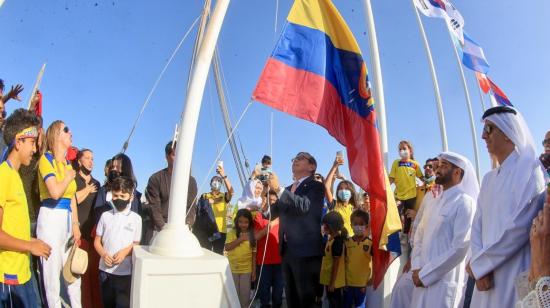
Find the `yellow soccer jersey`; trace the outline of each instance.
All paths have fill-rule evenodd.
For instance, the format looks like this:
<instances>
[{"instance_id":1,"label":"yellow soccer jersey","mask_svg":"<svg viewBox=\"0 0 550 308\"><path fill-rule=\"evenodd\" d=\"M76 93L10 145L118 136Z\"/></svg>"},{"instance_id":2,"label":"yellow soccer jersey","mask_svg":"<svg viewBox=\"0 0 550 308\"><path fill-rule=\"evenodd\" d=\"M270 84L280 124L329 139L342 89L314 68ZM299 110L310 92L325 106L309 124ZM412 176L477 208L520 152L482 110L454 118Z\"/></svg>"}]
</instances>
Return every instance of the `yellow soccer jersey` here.
<instances>
[{"instance_id":1,"label":"yellow soccer jersey","mask_svg":"<svg viewBox=\"0 0 550 308\"><path fill-rule=\"evenodd\" d=\"M46 186L45 181L50 177L54 176L58 182L63 180L65 176L65 169L73 170L71 165L67 161L59 162L55 160L53 154L47 151L44 155L42 155L39 161L39 170L38 174L39 178L39 186L40 198L42 202L43 202L49 199L52 199ZM64 193L62 197L64 199L71 199L75 194L77 189L76 182L73 180L68 186Z\"/></svg>"},{"instance_id":2,"label":"yellow soccer jersey","mask_svg":"<svg viewBox=\"0 0 550 308\"><path fill-rule=\"evenodd\" d=\"M402 200L406 200L411 199L416 197L416 177L421 178L423 177L422 171L420 169L418 162L411 160L406 161L400 160L395 160L392 165L391 171L389 177L394 179L395 187L395 192L397 199Z\"/></svg>"},{"instance_id":3,"label":"yellow soccer jersey","mask_svg":"<svg viewBox=\"0 0 550 308\"><path fill-rule=\"evenodd\" d=\"M18 172L11 168L9 161L5 161L0 166L0 207L3 211L2 224L2 231L16 238L27 241L30 241L30 223L27 200L21 179ZM0 249L0 282L10 285L18 285L23 284L29 281L31 276L30 269L30 257L28 253L9 251Z\"/></svg>"},{"instance_id":4,"label":"yellow soccer jersey","mask_svg":"<svg viewBox=\"0 0 550 308\"><path fill-rule=\"evenodd\" d=\"M227 219L226 219L228 207L228 193L221 193L215 196L211 193L207 193L203 195L203 197L210 200L213 200L213 203L211 203L217 226L220 233L227 233Z\"/></svg>"},{"instance_id":5,"label":"yellow soccer jersey","mask_svg":"<svg viewBox=\"0 0 550 308\"><path fill-rule=\"evenodd\" d=\"M352 236L353 232L351 225L351 215L353 211L353 208L351 204L346 205L346 206L338 202L336 202L336 206L332 210L338 213L342 216L344 222L344 226L348 233L348 236Z\"/></svg>"},{"instance_id":6,"label":"yellow soccer jersey","mask_svg":"<svg viewBox=\"0 0 550 308\"><path fill-rule=\"evenodd\" d=\"M227 255L232 273L239 274L244 274L252 272L252 261L253 250L250 245L249 241L243 241L235 248L233 250L227 251ZM227 234L226 243L232 242L237 239L235 230L232 230Z\"/></svg>"},{"instance_id":7,"label":"yellow soccer jersey","mask_svg":"<svg viewBox=\"0 0 550 308\"><path fill-rule=\"evenodd\" d=\"M345 247L343 242L345 241L342 236L338 236L328 241L325 248L324 255L322 259L322 263L320 277L320 283L326 286L330 285L332 273L333 266L339 266L336 278L334 288L340 288L345 286L345 272L344 251ZM335 265L333 257L339 257L338 263L339 264Z\"/></svg>"},{"instance_id":8,"label":"yellow soccer jersey","mask_svg":"<svg viewBox=\"0 0 550 308\"><path fill-rule=\"evenodd\" d=\"M360 242L355 241L351 238L345 241L346 253L345 263L346 279L346 286L353 287L366 287L367 284L371 277L372 267L372 241L368 238L366 238Z\"/></svg>"}]
</instances>

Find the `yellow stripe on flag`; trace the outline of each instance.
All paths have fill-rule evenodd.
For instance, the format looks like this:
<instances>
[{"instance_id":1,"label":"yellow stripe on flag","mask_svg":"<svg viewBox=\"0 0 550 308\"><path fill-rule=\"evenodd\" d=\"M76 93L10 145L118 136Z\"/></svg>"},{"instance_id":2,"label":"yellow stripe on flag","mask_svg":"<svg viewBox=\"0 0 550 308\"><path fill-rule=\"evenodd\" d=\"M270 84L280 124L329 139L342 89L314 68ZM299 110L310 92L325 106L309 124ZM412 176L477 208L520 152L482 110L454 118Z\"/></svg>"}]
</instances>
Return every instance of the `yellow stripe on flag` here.
<instances>
[{"instance_id":1,"label":"yellow stripe on flag","mask_svg":"<svg viewBox=\"0 0 550 308\"><path fill-rule=\"evenodd\" d=\"M387 205L386 203L387 208L386 217L383 228L379 244L379 249L387 250L386 246L388 243L388 237L392 234L402 229L402 227L397 207L392 189L385 169L384 167L384 172L386 191Z\"/></svg>"},{"instance_id":2,"label":"yellow stripe on flag","mask_svg":"<svg viewBox=\"0 0 550 308\"><path fill-rule=\"evenodd\" d=\"M330 0L296 0L287 18L289 22L318 30L325 33L329 37L336 48L361 54L359 47L352 33L344 20L334 5Z\"/></svg>"}]
</instances>

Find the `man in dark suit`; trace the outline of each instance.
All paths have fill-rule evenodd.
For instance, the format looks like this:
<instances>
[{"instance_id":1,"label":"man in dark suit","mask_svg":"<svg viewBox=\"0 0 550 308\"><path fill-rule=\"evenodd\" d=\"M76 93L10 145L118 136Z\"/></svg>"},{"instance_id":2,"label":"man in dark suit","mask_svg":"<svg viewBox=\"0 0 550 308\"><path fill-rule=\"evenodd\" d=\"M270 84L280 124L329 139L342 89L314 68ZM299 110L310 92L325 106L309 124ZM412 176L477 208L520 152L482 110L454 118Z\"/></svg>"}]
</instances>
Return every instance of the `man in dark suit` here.
<instances>
[{"instance_id":1,"label":"man in dark suit","mask_svg":"<svg viewBox=\"0 0 550 308\"><path fill-rule=\"evenodd\" d=\"M288 308L303 308L316 307L316 289L319 283L319 279L323 249L320 228L321 216L323 207L324 187L322 183L315 181L314 176L317 166L315 158L308 153L300 152L292 161L292 171L295 181L292 185L286 188L280 187L277 176L273 173L269 180L269 187L278 193L279 199L273 206L273 210L280 220L280 228L279 232L280 240L279 246L282 258L282 265L285 282L285 291Z\"/></svg>"}]
</instances>

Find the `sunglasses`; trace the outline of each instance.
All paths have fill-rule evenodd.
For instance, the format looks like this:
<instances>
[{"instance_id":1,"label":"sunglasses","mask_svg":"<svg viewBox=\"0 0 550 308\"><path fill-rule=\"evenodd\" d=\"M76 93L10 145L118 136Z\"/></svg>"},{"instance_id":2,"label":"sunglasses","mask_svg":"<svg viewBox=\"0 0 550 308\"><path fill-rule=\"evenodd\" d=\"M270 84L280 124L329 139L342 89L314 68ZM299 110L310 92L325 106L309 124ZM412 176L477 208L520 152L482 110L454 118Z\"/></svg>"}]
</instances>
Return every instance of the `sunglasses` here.
<instances>
[{"instance_id":1,"label":"sunglasses","mask_svg":"<svg viewBox=\"0 0 550 308\"><path fill-rule=\"evenodd\" d=\"M483 130L483 131L486 135L490 135L494 130L495 127L494 126L489 124L485 124Z\"/></svg>"},{"instance_id":2,"label":"sunglasses","mask_svg":"<svg viewBox=\"0 0 550 308\"><path fill-rule=\"evenodd\" d=\"M542 142L542 144L543 146L550 145L550 138L546 139L545 138Z\"/></svg>"},{"instance_id":3,"label":"sunglasses","mask_svg":"<svg viewBox=\"0 0 550 308\"><path fill-rule=\"evenodd\" d=\"M63 132L68 133L70 132L70 130L68 126L66 126L63 128Z\"/></svg>"}]
</instances>

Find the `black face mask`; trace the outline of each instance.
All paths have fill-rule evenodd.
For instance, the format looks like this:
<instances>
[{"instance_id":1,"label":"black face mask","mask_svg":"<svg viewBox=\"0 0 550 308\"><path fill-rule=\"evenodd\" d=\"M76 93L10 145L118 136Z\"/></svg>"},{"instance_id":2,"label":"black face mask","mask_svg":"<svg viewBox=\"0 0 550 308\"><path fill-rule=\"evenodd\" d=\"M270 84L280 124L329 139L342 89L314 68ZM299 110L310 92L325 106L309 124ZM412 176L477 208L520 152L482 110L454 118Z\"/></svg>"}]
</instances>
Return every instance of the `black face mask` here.
<instances>
[{"instance_id":1,"label":"black face mask","mask_svg":"<svg viewBox=\"0 0 550 308\"><path fill-rule=\"evenodd\" d=\"M91 174L92 171L83 166L82 167L81 165L80 170L83 174L87 176Z\"/></svg>"},{"instance_id":2,"label":"black face mask","mask_svg":"<svg viewBox=\"0 0 550 308\"><path fill-rule=\"evenodd\" d=\"M121 173L119 171L115 170L110 170L108 174L108 178L109 182L111 182L115 179L121 175Z\"/></svg>"},{"instance_id":3,"label":"black face mask","mask_svg":"<svg viewBox=\"0 0 550 308\"><path fill-rule=\"evenodd\" d=\"M114 206L117 211L123 211L128 206L129 202L129 200L115 199L117 200L112 200L112 202Z\"/></svg>"}]
</instances>

